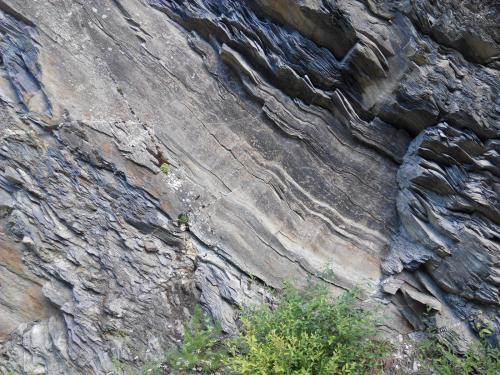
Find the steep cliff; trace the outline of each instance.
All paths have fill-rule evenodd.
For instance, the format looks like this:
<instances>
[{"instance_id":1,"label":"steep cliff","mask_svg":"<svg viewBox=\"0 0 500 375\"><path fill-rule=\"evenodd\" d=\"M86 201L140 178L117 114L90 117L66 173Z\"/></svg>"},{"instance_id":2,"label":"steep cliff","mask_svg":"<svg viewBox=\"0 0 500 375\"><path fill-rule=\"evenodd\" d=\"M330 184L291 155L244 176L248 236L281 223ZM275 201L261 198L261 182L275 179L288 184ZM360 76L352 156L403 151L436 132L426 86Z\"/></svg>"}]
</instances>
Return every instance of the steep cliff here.
<instances>
[{"instance_id":1,"label":"steep cliff","mask_svg":"<svg viewBox=\"0 0 500 375\"><path fill-rule=\"evenodd\" d=\"M432 324L458 334L463 345L486 325L500 330L500 134L498 9L494 1L370 0L57 0L0 0L0 371L36 374L103 374L113 370L114 359L136 366L159 356L178 341L195 304L199 303L230 332L236 329L234 307L271 298L266 287L279 288L285 279L302 286L310 275L324 278L336 292L358 285L364 287L366 303L380 305L390 321L380 329L395 337ZM180 213L189 216L188 229L178 223ZM334 272L330 279L318 274L328 267ZM159 169L167 162L167 174Z\"/></svg>"}]
</instances>

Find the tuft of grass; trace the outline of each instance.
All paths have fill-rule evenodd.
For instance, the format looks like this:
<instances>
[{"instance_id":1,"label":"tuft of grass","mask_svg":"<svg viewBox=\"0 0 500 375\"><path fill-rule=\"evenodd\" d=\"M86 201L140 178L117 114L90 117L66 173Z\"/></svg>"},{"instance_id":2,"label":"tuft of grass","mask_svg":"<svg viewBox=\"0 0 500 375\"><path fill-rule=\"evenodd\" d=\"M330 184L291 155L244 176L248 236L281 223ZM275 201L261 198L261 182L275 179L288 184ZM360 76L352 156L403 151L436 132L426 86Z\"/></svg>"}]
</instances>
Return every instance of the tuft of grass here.
<instances>
[{"instance_id":1,"label":"tuft of grass","mask_svg":"<svg viewBox=\"0 0 500 375\"><path fill-rule=\"evenodd\" d=\"M165 174L167 175L168 174L170 170L170 166L169 164L165 162L166 163L162 163L160 167L160 171Z\"/></svg>"},{"instance_id":2,"label":"tuft of grass","mask_svg":"<svg viewBox=\"0 0 500 375\"><path fill-rule=\"evenodd\" d=\"M180 225L182 224L187 225L189 222L189 218L187 214L183 213L182 213L178 215L178 224Z\"/></svg>"}]
</instances>

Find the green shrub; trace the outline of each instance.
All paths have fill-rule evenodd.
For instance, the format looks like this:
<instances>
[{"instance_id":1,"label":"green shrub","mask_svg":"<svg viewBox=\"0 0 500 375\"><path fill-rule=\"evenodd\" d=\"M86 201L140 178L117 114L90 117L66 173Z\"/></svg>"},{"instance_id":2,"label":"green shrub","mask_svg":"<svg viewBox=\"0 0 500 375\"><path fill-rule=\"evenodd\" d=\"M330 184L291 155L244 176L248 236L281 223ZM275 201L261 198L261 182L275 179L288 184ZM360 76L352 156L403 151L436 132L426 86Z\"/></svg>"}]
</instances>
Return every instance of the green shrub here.
<instances>
[{"instance_id":1,"label":"green shrub","mask_svg":"<svg viewBox=\"0 0 500 375\"><path fill-rule=\"evenodd\" d=\"M422 341L419 346L419 358L422 369L421 374L427 374L431 373L439 375L496 375L500 374L500 348L494 348L482 340L478 343L472 345L464 355L460 355L454 352L452 345L446 342L439 340L437 336L431 335L429 338Z\"/></svg>"},{"instance_id":2,"label":"green shrub","mask_svg":"<svg viewBox=\"0 0 500 375\"><path fill-rule=\"evenodd\" d=\"M185 372L202 371L205 373L214 373L224 367L224 360L228 357L223 345L221 345L222 333L220 325L213 325L209 319L204 318L201 308L198 305L195 310L190 324L186 325L182 345L178 350L168 353L166 357L167 361L171 368L177 371L177 375Z\"/></svg>"},{"instance_id":3,"label":"green shrub","mask_svg":"<svg viewBox=\"0 0 500 375\"><path fill-rule=\"evenodd\" d=\"M357 289L345 293L336 299L332 298L326 289L318 286L305 293L287 285L278 297L274 309L264 305L243 309L241 313L241 333L235 337L224 338L220 326L212 324L210 320L204 317L200 307L196 308L191 322L185 326L183 342L178 350L166 354L166 367L161 362L145 366L141 374L162 374L167 366L176 374L191 374L196 373L213 374L256 375L363 375L383 373L385 363L391 364L391 348L387 341L376 338L376 327L373 313L360 309L357 301L360 293ZM463 356L454 353L450 345L439 341L436 336L432 335L418 345L418 359L421 365L419 374L432 375L500 375L500 350L483 343L475 345Z\"/></svg>"},{"instance_id":4,"label":"green shrub","mask_svg":"<svg viewBox=\"0 0 500 375\"><path fill-rule=\"evenodd\" d=\"M272 310L266 306L244 311L241 319L243 325L242 333L233 345L232 356L228 357L227 364L235 373L244 375L257 374L315 374L319 375L344 374L364 374L375 373L381 368L383 359L387 356L389 347L386 342L375 339L376 329L373 316L357 307L358 290L347 292L334 301L325 288L318 287L308 294L304 294L287 285L276 308Z\"/></svg>"},{"instance_id":5,"label":"green shrub","mask_svg":"<svg viewBox=\"0 0 500 375\"><path fill-rule=\"evenodd\" d=\"M170 169L170 165L167 163L162 163L160 167L160 171L165 174L168 174Z\"/></svg>"},{"instance_id":6,"label":"green shrub","mask_svg":"<svg viewBox=\"0 0 500 375\"><path fill-rule=\"evenodd\" d=\"M255 308L243 309L241 317L242 327L240 336L222 342L219 330L208 324L202 325L200 316L196 313L185 335L183 343L179 351L169 354L169 364L177 370L201 369L205 373L225 373L247 375L300 374L304 375L359 374L377 373L389 348L386 342L375 339L376 328L372 315L358 308L356 301L359 291L348 292L333 301L326 289L316 288L311 292L304 294L287 285L274 310L264 305Z\"/></svg>"}]
</instances>

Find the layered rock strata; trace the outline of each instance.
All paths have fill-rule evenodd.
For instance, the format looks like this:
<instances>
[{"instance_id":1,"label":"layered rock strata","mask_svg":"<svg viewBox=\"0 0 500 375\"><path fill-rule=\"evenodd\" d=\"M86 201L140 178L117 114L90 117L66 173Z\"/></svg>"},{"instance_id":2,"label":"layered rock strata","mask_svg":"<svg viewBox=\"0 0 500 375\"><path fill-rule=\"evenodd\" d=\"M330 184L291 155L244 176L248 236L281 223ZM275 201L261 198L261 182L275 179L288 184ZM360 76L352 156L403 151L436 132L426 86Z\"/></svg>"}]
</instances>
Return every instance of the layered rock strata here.
<instances>
[{"instance_id":1,"label":"layered rock strata","mask_svg":"<svg viewBox=\"0 0 500 375\"><path fill-rule=\"evenodd\" d=\"M110 373L118 361L133 368L158 357L178 342L194 305L199 303L230 332L236 331L235 307L271 299L267 287L279 288L286 279L302 287L311 276L323 278L336 293L357 285L365 288L365 303L382 305L390 321L380 328L392 336L420 330L431 324L458 334L465 343L486 327L498 333L500 269L499 228L500 156L497 11L494 2L421 1L355 0L340 1L125 0L57 1L0 0L0 114L0 372L51 374ZM190 217L187 231L177 223L179 213ZM325 268L332 269L334 277L320 276ZM170 166L167 174L159 169L164 162Z\"/></svg>"}]
</instances>

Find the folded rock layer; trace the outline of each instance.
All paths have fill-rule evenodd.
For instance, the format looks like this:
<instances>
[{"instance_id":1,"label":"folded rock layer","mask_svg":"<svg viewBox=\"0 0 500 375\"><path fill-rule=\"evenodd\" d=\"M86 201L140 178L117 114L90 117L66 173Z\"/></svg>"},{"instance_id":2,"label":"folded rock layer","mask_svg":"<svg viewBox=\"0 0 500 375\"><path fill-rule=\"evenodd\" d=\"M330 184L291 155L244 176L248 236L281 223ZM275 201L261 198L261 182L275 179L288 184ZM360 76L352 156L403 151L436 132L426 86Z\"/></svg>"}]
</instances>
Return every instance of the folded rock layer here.
<instances>
[{"instance_id":1,"label":"folded rock layer","mask_svg":"<svg viewBox=\"0 0 500 375\"><path fill-rule=\"evenodd\" d=\"M280 288L287 279L302 288L312 276L325 280L336 294L358 285L364 288L364 303L379 305L390 321L379 328L392 337L432 325L458 334L464 345L487 326L494 342L499 328L500 244L500 144L498 12L493 1L435 1L225 0L120 0L56 1L0 0L0 350L0 371L27 374L104 374L113 371L117 361L133 369L160 357L182 337L182 327L198 303L230 332L236 331L236 307L271 300L269 288ZM180 214L187 215L188 224L179 225Z\"/></svg>"}]
</instances>

